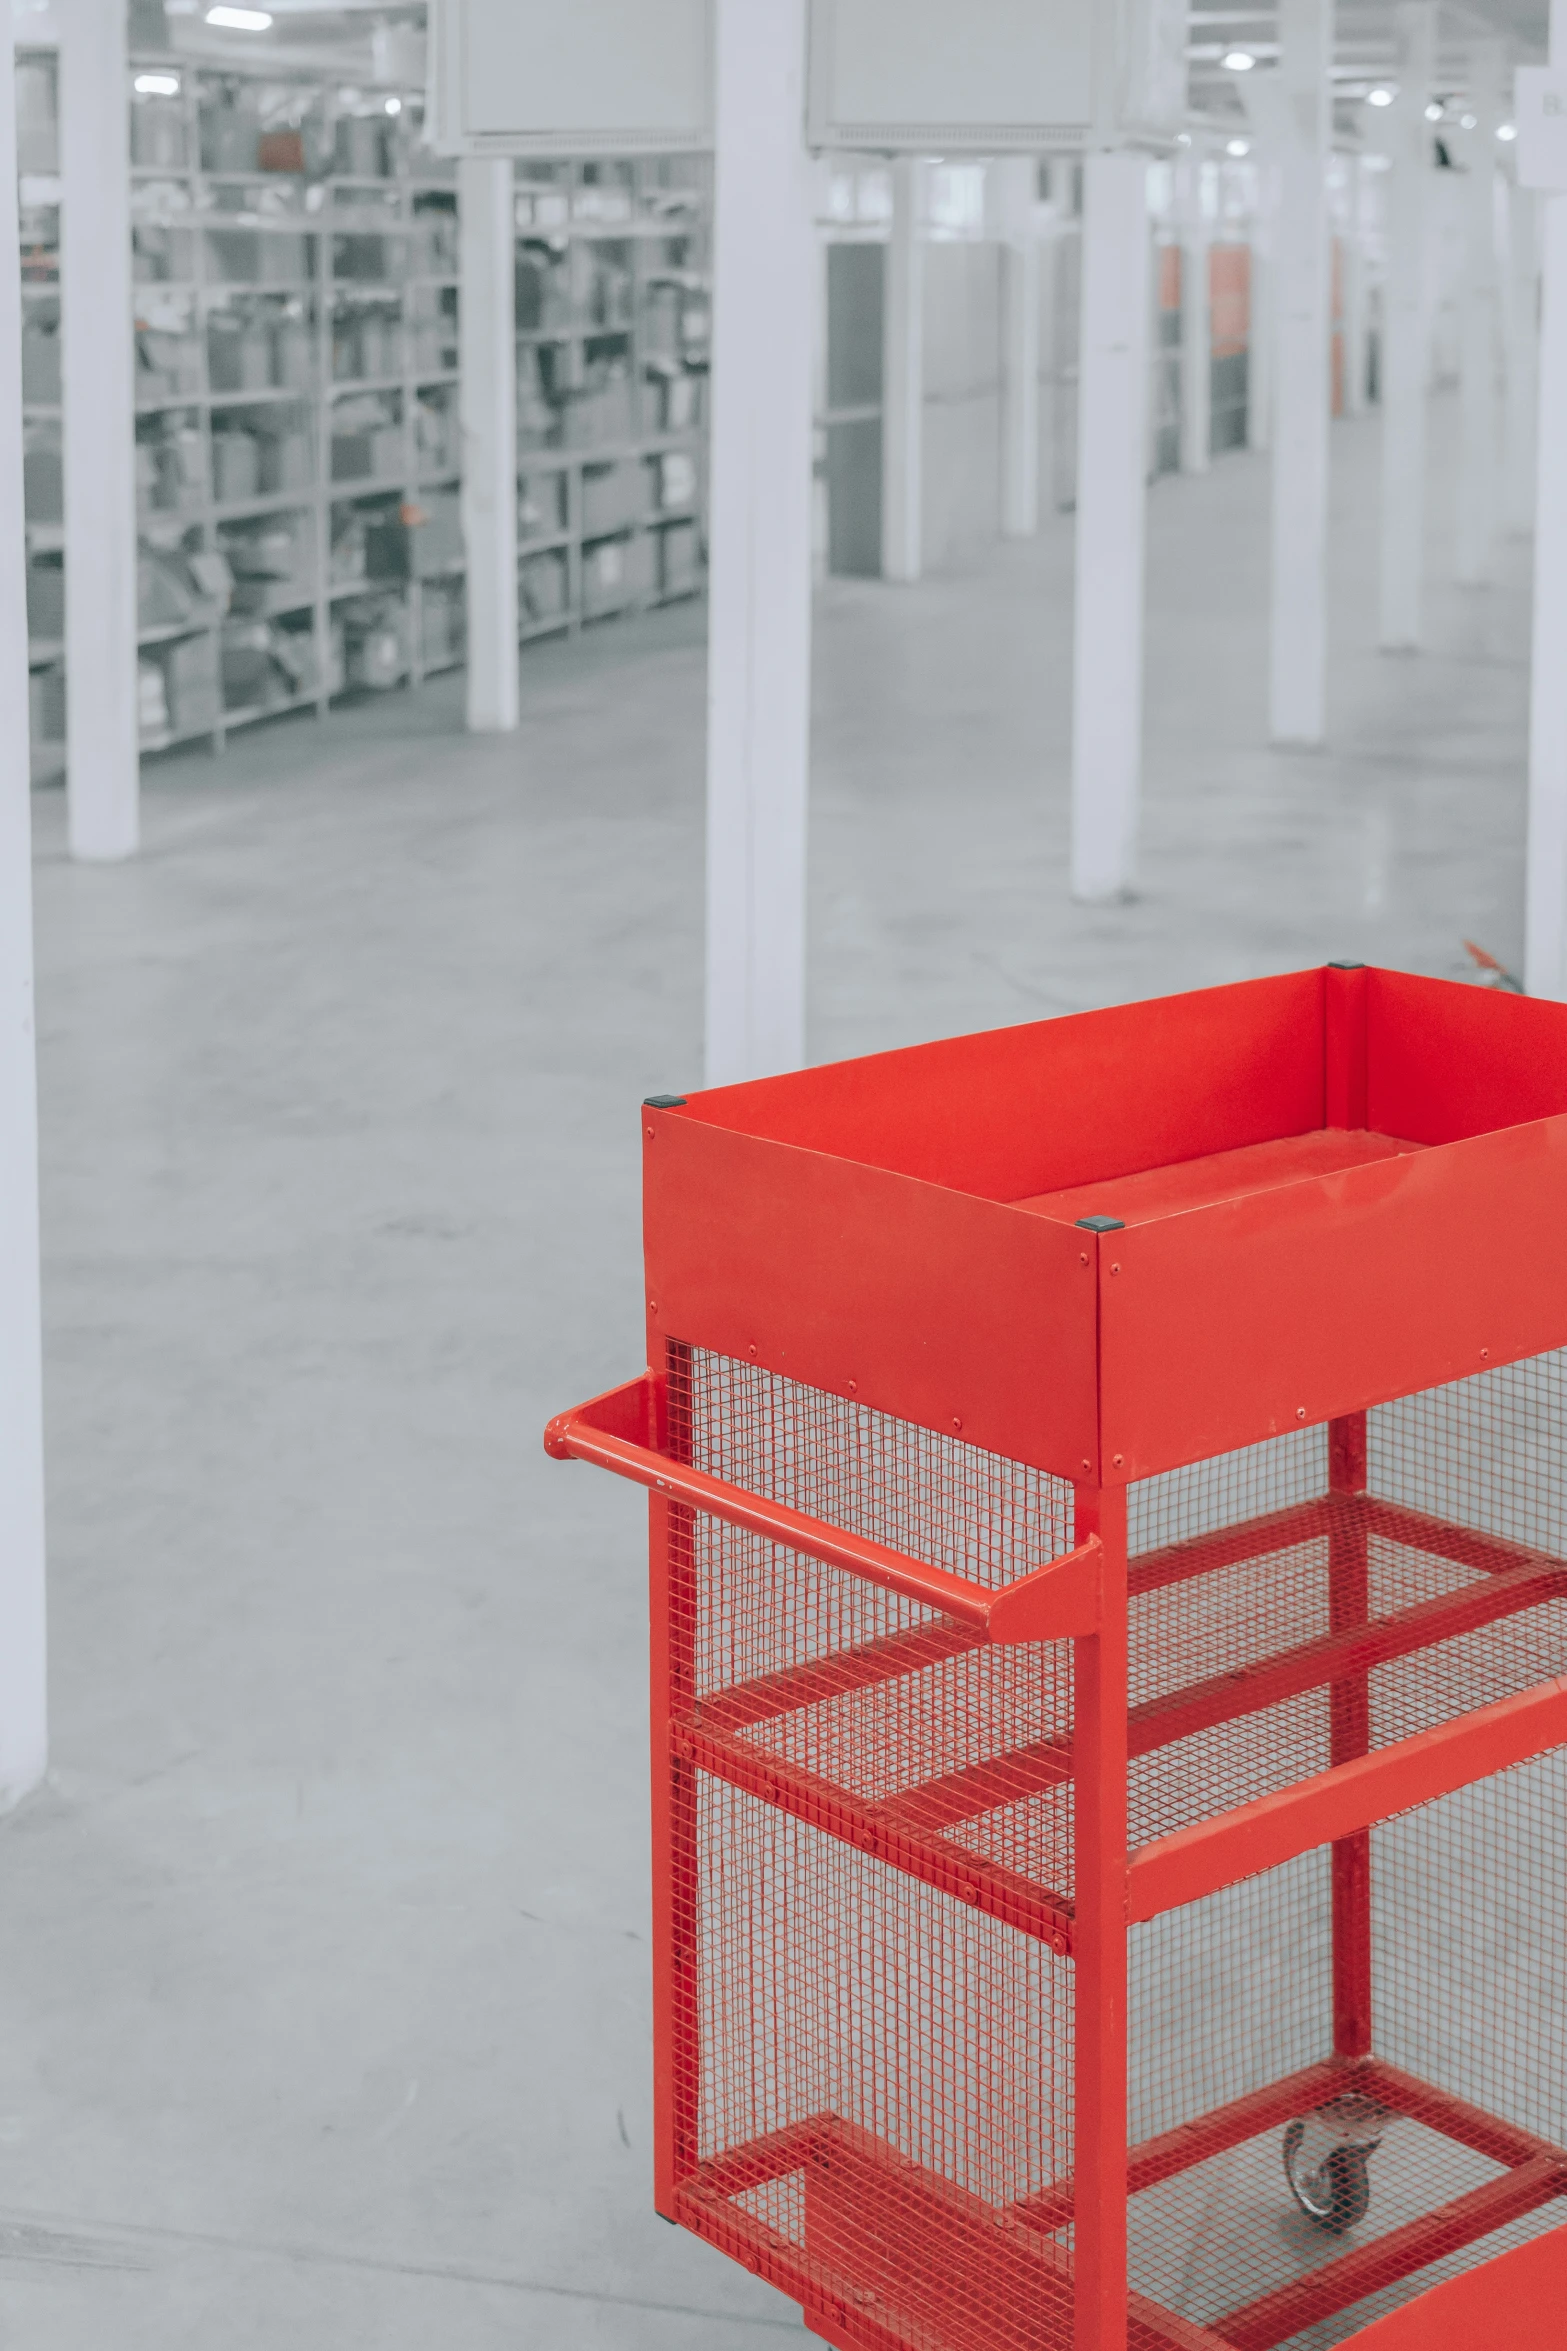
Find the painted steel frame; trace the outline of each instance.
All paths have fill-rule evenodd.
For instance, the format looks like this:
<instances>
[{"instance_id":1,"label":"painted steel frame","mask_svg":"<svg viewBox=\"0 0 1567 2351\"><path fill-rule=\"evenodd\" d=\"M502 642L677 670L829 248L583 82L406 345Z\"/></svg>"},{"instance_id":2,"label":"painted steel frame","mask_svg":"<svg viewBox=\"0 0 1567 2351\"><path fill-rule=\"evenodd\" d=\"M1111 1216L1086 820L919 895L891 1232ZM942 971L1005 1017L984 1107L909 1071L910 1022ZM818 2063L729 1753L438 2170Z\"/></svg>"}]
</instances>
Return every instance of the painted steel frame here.
<instances>
[{"instance_id":1,"label":"painted steel frame","mask_svg":"<svg viewBox=\"0 0 1567 2351\"><path fill-rule=\"evenodd\" d=\"M946 2277L979 2258L1074 2311L1075 2351L1261 2351L1567 2192L1567 2152L1382 2064L1372 2047L1369 1831L1379 1821L1567 1742L1567 1676L1373 1750L1366 1680L1373 1667L1561 1595L1567 1562L1367 1495L1366 1408L1567 1341L1567 1009L1394 974L1332 967L651 1104L644 1111L649 1372L549 1424L547 1450L611 1469L648 1488L653 1615L656 2205L803 2303L808 2327L843 2351L904 2351L900 2335L807 2275L797 2249L732 2202L746 2187L802 2169L819 2231L855 2239L856 2277L875 2273L880 2239L863 2217L894 2178L899 2213L920 2209L928 2259L896 2283L939 2323ZM1076 1971L1076 2173L1001 2215L833 2116L818 2116L703 2165L683 2132L699 2084L695 1786L702 1770L1071 1955ZM895 1679L978 1642L1074 1639L1075 1732L869 1805L735 1735L822 1695L824 1668L809 1665L696 1702L689 1527L699 1511L940 1611L945 1621L832 1659L833 1688ZM712 1350L1032 1464L1073 1483L1076 1545L1064 1558L993 1592L696 1469L667 1374L694 1346ZM1200 2328L1128 2292L1127 2198L1349 2087L1501 2163L1499 2179ZM1127 2151L1127 1928L1324 1844L1331 1845L1333 2059ZM1128 1709L1128 1598L1306 1538L1327 1536L1330 1632L1250 1667ZM1322 1686L1331 1692L1329 1770L1129 1851L1126 1777L1131 1757ZM1126 1487L1133 1480L1315 1421L1329 1425L1329 1492L1316 1501L1129 1561ZM1403 1137L1400 1154L1090 1231L1018 1203L1114 1179L1327 1128ZM1018 1793L1019 1777L1074 1784L1076 1889L1060 1896L942 1841L936 1831ZM1368 1615L1367 1537L1374 1531L1482 1569L1484 1580L1378 1620ZM1366 2344L1500 2345L1514 2337L1457 2279L1420 2300L1425 2335L1363 2329ZM1567 2293L1567 2228L1494 2265L1527 2295ZM1050 2240L1073 2217L1073 2256Z\"/></svg>"}]
</instances>

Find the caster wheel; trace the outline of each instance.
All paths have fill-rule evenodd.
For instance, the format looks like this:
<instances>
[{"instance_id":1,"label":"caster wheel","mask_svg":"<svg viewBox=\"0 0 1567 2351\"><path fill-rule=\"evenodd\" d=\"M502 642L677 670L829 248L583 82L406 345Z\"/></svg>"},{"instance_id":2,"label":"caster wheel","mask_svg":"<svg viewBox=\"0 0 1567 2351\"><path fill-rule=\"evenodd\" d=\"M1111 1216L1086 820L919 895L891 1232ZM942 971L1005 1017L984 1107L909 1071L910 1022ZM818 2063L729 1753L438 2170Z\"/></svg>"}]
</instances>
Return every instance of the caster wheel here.
<instances>
[{"instance_id":1,"label":"caster wheel","mask_svg":"<svg viewBox=\"0 0 1567 2351\"><path fill-rule=\"evenodd\" d=\"M1386 2114L1367 2100L1347 2098L1332 2102L1311 2117L1290 2122L1284 2135L1282 2151L1285 2175L1296 2203L1312 2222L1327 2233L1341 2236L1363 2219L1370 2202L1369 2158L1379 2143Z\"/></svg>"}]
</instances>

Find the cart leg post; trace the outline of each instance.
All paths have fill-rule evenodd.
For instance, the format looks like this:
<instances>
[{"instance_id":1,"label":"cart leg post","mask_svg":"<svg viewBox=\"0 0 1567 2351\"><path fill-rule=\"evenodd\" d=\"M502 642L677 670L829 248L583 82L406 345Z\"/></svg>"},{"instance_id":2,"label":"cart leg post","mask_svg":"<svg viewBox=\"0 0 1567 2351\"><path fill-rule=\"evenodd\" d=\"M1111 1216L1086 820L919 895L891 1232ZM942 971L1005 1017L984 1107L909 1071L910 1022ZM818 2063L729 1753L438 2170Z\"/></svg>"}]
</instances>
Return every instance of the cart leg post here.
<instances>
[{"instance_id":1,"label":"cart leg post","mask_svg":"<svg viewBox=\"0 0 1567 2351\"><path fill-rule=\"evenodd\" d=\"M1371 2051L1371 1902L1369 1830L1362 1830L1336 1841L1332 1848L1332 1901L1334 2048L1340 2058L1366 2057ZM1329 1537L1330 1626L1334 1633L1367 1623L1369 1609L1367 1535L1364 1521L1349 1522L1335 1514ZM1330 1760L1336 1767L1369 1752L1369 1688L1365 1670L1331 1685ZM1362 1412L1329 1421L1330 1489L1334 1495L1359 1496L1366 1488L1366 1415Z\"/></svg>"},{"instance_id":2,"label":"cart leg post","mask_svg":"<svg viewBox=\"0 0 1567 2351\"><path fill-rule=\"evenodd\" d=\"M650 1495L652 1819L655 2209L673 2221L677 2187L696 2168L699 2077L697 1986L697 1834L695 1764L675 1748L670 1729L690 1711L694 1696L695 1606L694 1514L689 1506ZM690 1460L689 1349L671 1342L660 1396L661 1442L674 1459Z\"/></svg>"},{"instance_id":3,"label":"cart leg post","mask_svg":"<svg viewBox=\"0 0 1567 2351\"><path fill-rule=\"evenodd\" d=\"M1075 1644L1076 1906L1074 1949L1076 1983L1074 2351L1124 2351L1127 2338L1127 1971L1126 1882L1127 1700L1126 1497L1124 1490L1077 1487L1075 1541L1097 1532L1104 1546L1101 1630Z\"/></svg>"}]
</instances>

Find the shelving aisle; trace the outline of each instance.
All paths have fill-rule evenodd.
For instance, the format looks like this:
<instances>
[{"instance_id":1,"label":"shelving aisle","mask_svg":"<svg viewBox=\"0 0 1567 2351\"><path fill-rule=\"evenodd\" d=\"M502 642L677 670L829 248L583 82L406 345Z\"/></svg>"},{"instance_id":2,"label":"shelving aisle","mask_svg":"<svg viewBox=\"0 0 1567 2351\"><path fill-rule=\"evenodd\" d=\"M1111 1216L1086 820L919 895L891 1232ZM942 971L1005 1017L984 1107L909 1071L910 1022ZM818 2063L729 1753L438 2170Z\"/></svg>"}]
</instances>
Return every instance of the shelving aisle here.
<instances>
[{"instance_id":1,"label":"shelving aisle","mask_svg":"<svg viewBox=\"0 0 1567 2351\"><path fill-rule=\"evenodd\" d=\"M217 64L177 52L132 57L131 121L142 751L155 752L295 710L324 711L338 696L420 682L466 657L458 343L458 198L455 166L422 144L423 94L409 87L352 89L317 67L242 56ZM520 634L523 641L698 592L702 579L710 206L705 163L651 157L632 164L573 160L524 175L517 190ZM20 57L30 640L35 781L64 766L64 582L59 319L59 231L54 54L40 49Z\"/></svg>"}]
</instances>

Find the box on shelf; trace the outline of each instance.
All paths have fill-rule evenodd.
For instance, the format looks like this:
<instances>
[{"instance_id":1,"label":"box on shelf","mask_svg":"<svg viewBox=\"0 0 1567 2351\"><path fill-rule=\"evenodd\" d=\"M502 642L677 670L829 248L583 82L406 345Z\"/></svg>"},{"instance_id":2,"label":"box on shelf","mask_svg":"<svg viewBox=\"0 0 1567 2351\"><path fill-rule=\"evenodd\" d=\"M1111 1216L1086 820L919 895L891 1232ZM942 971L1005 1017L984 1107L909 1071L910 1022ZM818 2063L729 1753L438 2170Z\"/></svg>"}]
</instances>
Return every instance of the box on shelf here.
<instances>
[{"instance_id":1,"label":"box on shelf","mask_svg":"<svg viewBox=\"0 0 1567 2351\"><path fill-rule=\"evenodd\" d=\"M24 321L21 340L22 358L22 396L25 403L40 405L59 405L61 398L60 336L57 322L29 317Z\"/></svg>"},{"instance_id":2,"label":"box on shelf","mask_svg":"<svg viewBox=\"0 0 1567 2351\"><path fill-rule=\"evenodd\" d=\"M65 676L63 664L52 662L29 671L29 730L33 746L63 742L66 730L65 707Z\"/></svg>"},{"instance_id":3,"label":"box on shelf","mask_svg":"<svg viewBox=\"0 0 1567 2351\"><path fill-rule=\"evenodd\" d=\"M220 533L220 548L233 573L235 606L241 609L253 609L258 588L268 594L280 584L310 577L312 534L309 517L302 515L263 517L252 522L227 526Z\"/></svg>"},{"instance_id":4,"label":"box on shelf","mask_svg":"<svg viewBox=\"0 0 1567 2351\"><path fill-rule=\"evenodd\" d=\"M153 420L152 431L139 430L135 454L138 508L145 512L178 513L196 510L206 501L209 485L206 439L198 424L165 415Z\"/></svg>"},{"instance_id":5,"label":"box on shelf","mask_svg":"<svg viewBox=\"0 0 1567 2351\"><path fill-rule=\"evenodd\" d=\"M302 130L293 126L261 131L258 141L258 166L263 171L285 174L303 174L307 168L305 141Z\"/></svg>"},{"instance_id":6,"label":"box on shelf","mask_svg":"<svg viewBox=\"0 0 1567 2351\"><path fill-rule=\"evenodd\" d=\"M332 443L332 477L335 482L358 480L380 480L399 474L403 469L403 437L401 427L393 425L346 433L334 432Z\"/></svg>"},{"instance_id":7,"label":"box on shelf","mask_svg":"<svg viewBox=\"0 0 1567 2351\"><path fill-rule=\"evenodd\" d=\"M241 85L208 83L204 90L199 119L202 169L215 174L247 173L258 167L260 132L259 109L255 92Z\"/></svg>"},{"instance_id":8,"label":"box on shelf","mask_svg":"<svg viewBox=\"0 0 1567 2351\"><path fill-rule=\"evenodd\" d=\"M367 519L365 539L367 574L374 579L426 578L449 570L463 559L463 543L460 502L456 493L433 493L416 502L405 503L394 513Z\"/></svg>"},{"instance_id":9,"label":"box on shelf","mask_svg":"<svg viewBox=\"0 0 1567 2351\"><path fill-rule=\"evenodd\" d=\"M461 582L453 581L438 587L427 587L422 595L420 623L422 665L427 669L449 666L463 658L466 644L464 595Z\"/></svg>"},{"instance_id":10,"label":"box on shelf","mask_svg":"<svg viewBox=\"0 0 1567 2351\"><path fill-rule=\"evenodd\" d=\"M264 325L243 313L219 309L209 315L207 326L209 380L212 391L220 393L267 389L272 385L273 355L271 341Z\"/></svg>"},{"instance_id":11,"label":"box on shelf","mask_svg":"<svg viewBox=\"0 0 1567 2351\"><path fill-rule=\"evenodd\" d=\"M170 723L164 671L157 662L142 658L138 664L138 732L140 742L145 745L167 735Z\"/></svg>"},{"instance_id":12,"label":"box on shelf","mask_svg":"<svg viewBox=\"0 0 1567 2351\"><path fill-rule=\"evenodd\" d=\"M646 510L646 490L642 468L632 462L583 469L581 527L585 539L626 530L644 517Z\"/></svg>"},{"instance_id":13,"label":"box on shelf","mask_svg":"<svg viewBox=\"0 0 1567 2351\"><path fill-rule=\"evenodd\" d=\"M221 638L221 668L223 700L228 711L282 706L297 698L296 674L301 658L293 641L295 633L259 617L233 617L224 623Z\"/></svg>"},{"instance_id":14,"label":"box on shelf","mask_svg":"<svg viewBox=\"0 0 1567 2351\"><path fill-rule=\"evenodd\" d=\"M643 535L627 539L605 539L583 550L583 615L597 616L618 610L655 592L654 549L650 535Z\"/></svg>"},{"instance_id":15,"label":"box on shelf","mask_svg":"<svg viewBox=\"0 0 1567 2351\"><path fill-rule=\"evenodd\" d=\"M520 538L527 539L554 535L567 527L566 496L566 477L562 470L553 469L543 472L525 473L518 478L518 529Z\"/></svg>"},{"instance_id":16,"label":"box on shelf","mask_svg":"<svg viewBox=\"0 0 1567 2351\"><path fill-rule=\"evenodd\" d=\"M656 430L669 433L693 430L700 422L702 377L682 369L657 368L649 371L648 387L656 405L656 414L653 420Z\"/></svg>"},{"instance_id":17,"label":"box on shelf","mask_svg":"<svg viewBox=\"0 0 1567 2351\"><path fill-rule=\"evenodd\" d=\"M541 247L517 255L514 272L515 327L518 333L550 331L571 325L573 309L566 265L562 258Z\"/></svg>"},{"instance_id":18,"label":"box on shelf","mask_svg":"<svg viewBox=\"0 0 1567 2351\"><path fill-rule=\"evenodd\" d=\"M457 469L460 449L460 415L455 399L441 393L420 395L414 407L416 462L421 475Z\"/></svg>"},{"instance_id":19,"label":"box on shelf","mask_svg":"<svg viewBox=\"0 0 1567 2351\"><path fill-rule=\"evenodd\" d=\"M661 511L676 511L693 505L697 493L698 479L695 458L687 449L661 452L650 461L653 484L654 502Z\"/></svg>"},{"instance_id":20,"label":"box on shelf","mask_svg":"<svg viewBox=\"0 0 1567 2351\"><path fill-rule=\"evenodd\" d=\"M246 430L230 429L213 431L212 440L213 492L215 502L220 505L251 498L260 493L260 445L256 435Z\"/></svg>"},{"instance_id":21,"label":"box on shelf","mask_svg":"<svg viewBox=\"0 0 1567 2351\"><path fill-rule=\"evenodd\" d=\"M187 229L171 227L162 223L143 221L133 225L133 278L139 284L150 285L191 279L194 273L191 232Z\"/></svg>"},{"instance_id":22,"label":"box on shelf","mask_svg":"<svg viewBox=\"0 0 1567 2351\"><path fill-rule=\"evenodd\" d=\"M24 499L27 518L34 523L63 521L63 460L58 429L50 426L28 426L24 436Z\"/></svg>"},{"instance_id":23,"label":"box on shelf","mask_svg":"<svg viewBox=\"0 0 1567 2351\"><path fill-rule=\"evenodd\" d=\"M160 651L168 701L171 730L178 734L196 733L217 726L222 708L219 668L219 650L217 634L207 631L174 641Z\"/></svg>"},{"instance_id":24,"label":"box on shelf","mask_svg":"<svg viewBox=\"0 0 1567 2351\"><path fill-rule=\"evenodd\" d=\"M42 554L29 557L26 578L28 635L35 640L55 640L63 637L65 628L64 559L57 555Z\"/></svg>"},{"instance_id":25,"label":"box on shelf","mask_svg":"<svg viewBox=\"0 0 1567 2351\"><path fill-rule=\"evenodd\" d=\"M691 592L699 586L701 578L701 549L697 527L693 520L671 523L656 534L659 544L659 587L662 594L670 596Z\"/></svg>"},{"instance_id":26,"label":"box on shelf","mask_svg":"<svg viewBox=\"0 0 1567 2351\"><path fill-rule=\"evenodd\" d=\"M539 622L564 616L568 602L568 579L566 559L563 550L535 554L523 560L519 575L520 601L524 621Z\"/></svg>"},{"instance_id":27,"label":"box on shelf","mask_svg":"<svg viewBox=\"0 0 1567 2351\"><path fill-rule=\"evenodd\" d=\"M301 231L219 228L206 225L210 278L216 283L286 287L304 284L310 276L309 238Z\"/></svg>"},{"instance_id":28,"label":"box on shelf","mask_svg":"<svg viewBox=\"0 0 1567 2351\"><path fill-rule=\"evenodd\" d=\"M343 615L346 679L350 686L379 691L391 689L406 676L409 664L406 634L406 613L400 601L389 598L370 598L345 608Z\"/></svg>"},{"instance_id":29,"label":"box on shelf","mask_svg":"<svg viewBox=\"0 0 1567 2351\"><path fill-rule=\"evenodd\" d=\"M456 276L458 268L458 234L456 213L451 211L427 209L417 216L412 226L409 256L410 272L416 276Z\"/></svg>"},{"instance_id":30,"label":"box on shelf","mask_svg":"<svg viewBox=\"0 0 1567 2351\"><path fill-rule=\"evenodd\" d=\"M312 446L309 433L302 425L259 434L259 489L265 494L309 489L313 484Z\"/></svg>"},{"instance_id":31,"label":"box on shelf","mask_svg":"<svg viewBox=\"0 0 1567 2351\"><path fill-rule=\"evenodd\" d=\"M270 330L271 342L270 364L272 386L282 389L311 390L314 386L316 373L314 339L310 324L303 319L285 317L274 322Z\"/></svg>"},{"instance_id":32,"label":"box on shelf","mask_svg":"<svg viewBox=\"0 0 1567 2351\"><path fill-rule=\"evenodd\" d=\"M616 445L631 441L635 432L633 387L623 364L619 363L600 382L570 396L564 404L565 445L575 448Z\"/></svg>"},{"instance_id":33,"label":"box on shelf","mask_svg":"<svg viewBox=\"0 0 1567 2351\"><path fill-rule=\"evenodd\" d=\"M139 96L132 102L130 124L131 164L140 169L182 170L187 160L185 111L179 99L166 96Z\"/></svg>"},{"instance_id":34,"label":"box on shelf","mask_svg":"<svg viewBox=\"0 0 1567 2351\"><path fill-rule=\"evenodd\" d=\"M378 178L388 176L388 121L384 114L339 116L336 128L336 170L351 177Z\"/></svg>"}]
</instances>

